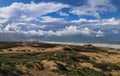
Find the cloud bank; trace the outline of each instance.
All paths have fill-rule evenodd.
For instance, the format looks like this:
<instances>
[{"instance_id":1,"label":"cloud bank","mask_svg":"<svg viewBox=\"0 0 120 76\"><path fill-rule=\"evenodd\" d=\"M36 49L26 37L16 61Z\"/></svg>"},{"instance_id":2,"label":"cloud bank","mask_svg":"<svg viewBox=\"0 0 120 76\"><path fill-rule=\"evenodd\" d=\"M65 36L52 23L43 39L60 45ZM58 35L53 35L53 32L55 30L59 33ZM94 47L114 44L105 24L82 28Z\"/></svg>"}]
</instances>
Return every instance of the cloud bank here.
<instances>
[{"instance_id":1,"label":"cloud bank","mask_svg":"<svg viewBox=\"0 0 120 76\"><path fill-rule=\"evenodd\" d=\"M44 38L48 37L52 37L73 36L78 36L96 37L96 38L100 37L104 37L114 35L119 35L120 33L120 19L118 18L113 17L109 18L101 18L101 14L103 14L115 12L117 11L117 8L109 1L111 0L87 0L87 1L84 5L78 6L74 6L67 4L51 2L44 2L36 3L32 2L29 4L13 2L10 6L0 7L0 34L3 35L3 34L8 35L8 34L15 35L22 35L26 37L33 37L35 36L40 37L44 37ZM76 19L68 20L74 15L78 17L78 19ZM95 19L89 19L85 18L87 16L95 17L93 18ZM66 9L69 11L64 11L64 9ZM83 18L82 17L82 16L86 16ZM50 15L51 14L53 15Z\"/></svg>"}]
</instances>

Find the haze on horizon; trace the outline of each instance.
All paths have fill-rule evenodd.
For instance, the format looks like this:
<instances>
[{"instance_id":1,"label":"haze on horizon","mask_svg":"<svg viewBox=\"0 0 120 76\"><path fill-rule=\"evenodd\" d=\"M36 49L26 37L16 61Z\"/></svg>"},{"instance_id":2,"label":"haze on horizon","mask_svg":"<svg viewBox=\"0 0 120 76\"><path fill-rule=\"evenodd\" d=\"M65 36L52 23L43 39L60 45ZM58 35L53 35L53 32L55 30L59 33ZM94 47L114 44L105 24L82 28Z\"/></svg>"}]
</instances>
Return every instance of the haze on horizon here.
<instances>
[{"instance_id":1,"label":"haze on horizon","mask_svg":"<svg viewBox=\"0 0 120 76\"><path fill-rule=\"evenodd\" d=\"M0 0L0 41L55 41L82 42L102 42L106 41L107 42L112 41L116 41L116 42L120 41L120 1L118 0Z\"/></svg>"}]
</instances>

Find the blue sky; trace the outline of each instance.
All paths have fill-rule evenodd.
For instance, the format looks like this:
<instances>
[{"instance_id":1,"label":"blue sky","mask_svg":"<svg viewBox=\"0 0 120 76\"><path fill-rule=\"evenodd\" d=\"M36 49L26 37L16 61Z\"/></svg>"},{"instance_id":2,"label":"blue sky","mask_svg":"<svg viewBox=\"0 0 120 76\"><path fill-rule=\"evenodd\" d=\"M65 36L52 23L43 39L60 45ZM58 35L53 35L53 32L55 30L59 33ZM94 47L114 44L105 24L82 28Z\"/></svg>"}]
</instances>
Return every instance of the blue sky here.
<instances>
[{"instance_id":1,"label":"blue sky","mask_svg":"<svg viewBox=\"0 0 120 76\"><path fill-rule=\"evenodd\" d=\"M89 41L100 41L98 42L107 41L120 41L120 1L118 0L0 0L0 40L23 40L27 39L29 42L29 40L52 41L67 41L78 42L84 41L82 42Z\"/></svg>"}]
</instances>

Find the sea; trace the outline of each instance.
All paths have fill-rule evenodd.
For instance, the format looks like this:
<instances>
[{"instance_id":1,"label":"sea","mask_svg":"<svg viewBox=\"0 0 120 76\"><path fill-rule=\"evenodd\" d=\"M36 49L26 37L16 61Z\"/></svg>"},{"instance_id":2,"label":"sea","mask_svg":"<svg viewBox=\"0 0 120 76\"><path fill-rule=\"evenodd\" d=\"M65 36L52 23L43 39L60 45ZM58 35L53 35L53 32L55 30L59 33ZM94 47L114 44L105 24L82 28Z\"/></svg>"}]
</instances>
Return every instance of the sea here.
<instances>
[{"instance_id":1,"label":"sea","mask_svg":"<svg viewBox=\"0 0 120 76\"><path fill-rule=\"evenodd\" d=\"M81 46L90 44L94 46L101 47L106 47L111 48L120 49L120 43L118 42L100 42L102 43L98 42L100 43L94 42L64 42L50 41L39 41L41 44L41 42L44 43L57 44L61 44L74 45Z\"/></svg>"}]
</instances>

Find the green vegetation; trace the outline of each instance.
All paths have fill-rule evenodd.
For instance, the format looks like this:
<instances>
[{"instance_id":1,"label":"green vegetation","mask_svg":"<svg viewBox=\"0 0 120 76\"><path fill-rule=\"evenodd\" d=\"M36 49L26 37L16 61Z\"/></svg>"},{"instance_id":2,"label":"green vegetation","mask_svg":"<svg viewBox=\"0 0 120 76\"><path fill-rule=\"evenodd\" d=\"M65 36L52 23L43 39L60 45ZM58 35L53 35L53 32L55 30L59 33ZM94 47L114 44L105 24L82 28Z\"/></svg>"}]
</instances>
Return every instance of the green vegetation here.
<instances>
[{"instance_id":1,"label":"green vegetation","mask_svg":"<svg viewBox=\"0 0 120 76\"><path fill-rule=\"evenodd\" d=\"M33 47L46 48L53 48L59 45L60 44L54 44L42 43L30 43L32 44L28 44Z\"/></svg>"},{"instance_id":2,"label":"green vegetation","mask_svg":"<svg viewBox=\"0 0 120 76\"><path fill-rule=\"evenodd\" d=\"M107 51L101 48L97 47L96 47L92 45L88 44L89 45L79 46L75 46L71 45L73 46L70 45L71 48L64 48L65 51L70 51L83 52L105 52Z\"/></svg>"},{"instance_id":3,"label":"green vegetation","mask_svg":"<svg viewBox=\"0 0 120 76\"><path fill-rule=\"evenodd\" d=\"M116 70L120 70L120 66L116 65L118 64L105 63L93 63L95 67L102 69L104 71L112 71L113 69Z\"/></svg>"},{"instance_id":4,"label":"green vegetation","mask_svg":"<svg viewBox=\"0 0 120 76\"><path fill-rule=\"evenodd\" d=\"M15 64L7 63L4 63L0 64L0 75L3 76L13 76L22 74L22 72L15 67Z\"/></svg>"},{"instance_id":5,"label":"green vegetation","mask_svg":"<svg viewBox=\"0 0 120 76\"><path fill-rule=\"evenodd\" d=\"M44 70L43 64L41 64L41 61L44 60L52 60L56 62L58 68L57 72L65 74L69 74L72 75L70 74L77 76L88 76L86 75L93 76L104 76L106 75L100 72L98 72L88 68L78 68L79 64L77 63L85 61L90 61L89 57L82 55L80 55L75 52L47 52L37 53L33 52L35 53L15 53L5 54L5 53L0 55L0 72L2 75L5 74L16 75L23 74L22 71L18 70L15 65L21 65L25 66L29 69L33 69L37 67L38 70ZM61 64L56 61L60 61L66 64L66 65Z\"/></svg>"},{"instance_id":6,"label":"green vegetation","mask_svg":"<svg viewBox=\"0 0 120 76\"><path fill-rule=\"evenodd\" d=\"M0 50L10 48L20 46L19 43L11 42L0 42Z\"/></svg>"},{"instance_id":7,"label":"green vegetation","mask_svg":"<svg viewBox=\"0 0 120 76\"><path fill-rule=\"evenodd\" d=\"M56 64L58 64L57 68L58 66L59 70L55 70L53 71L58 72L62 74L64 73L69 75L80 76L109 76L101 72L98 72L92 69L86 67L78 68L78 67L74 65L74 67L72 67L68 64L69 65L65 66L59 63Z\"/></svg>"},{"instance_id":8,"label":"green vegetation","mask_svg":"<svg viewBox=\"0 0 120 76\"><path fill-rule=\"evenodd\" d=\"M80 76L108 76L104 74L105 73L95 71L95 70L85 67L81 67L83 68L79 68L75 69L77 68L72 68L69 70L71 74L72 73L73 75Z\"/></svg>"},{"instance_id":9,"label":"green vegetation","mask_svg":"<svg viewBox=\"0 0 120 76\"><path fill-rule=\"evenodd\" d=\"M70 46L69 44L69 47L64 47L63 49L64 51L55 52L51 51L52 52L33 52L15 53L0 53L0 76L20 76L26 74L23 70L19 69L18 66L22 68L23 67L25 67L27 71L28 70L32 70L34 69L38 71L43 71L47 68L45 68L43 63L41 62L44 60L51 61L55 62L57 69L55 70L49 70L51 71L56 73L56 72L62 75L62 74L70 76L72 75L73 76L112 76L104 73L104 72L108 72L114 70L120 70L120 66L118 64L104 63L97 63L94 59L94 61L88 56L79 53L82 52L91 52L97 53L107 51L102 49L91 45L79 46ZM28 46L39 48L53 48L59 46L55 44L37 43L32 43ZM1 42L0 45L0 50L9 48L13 47L22 46L24 46L17 43L7 43ZM101 72L96 71L87 67L83 67L78 63L90 63L95 67L102 70ZM9 49L9 51L13 51L10 49Z\"/></svg>"}]
</instances>

